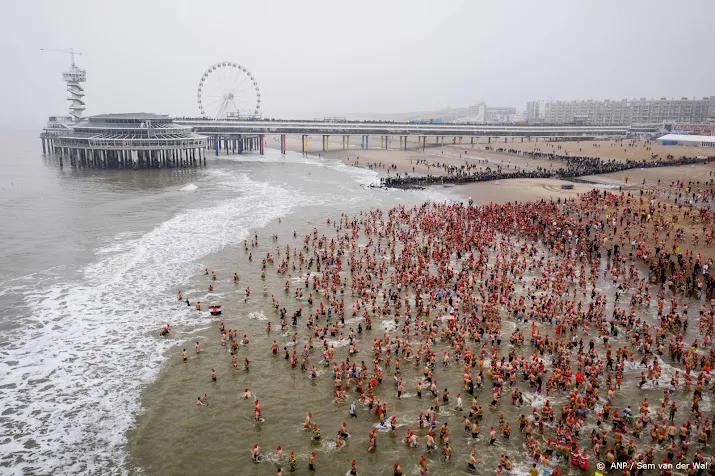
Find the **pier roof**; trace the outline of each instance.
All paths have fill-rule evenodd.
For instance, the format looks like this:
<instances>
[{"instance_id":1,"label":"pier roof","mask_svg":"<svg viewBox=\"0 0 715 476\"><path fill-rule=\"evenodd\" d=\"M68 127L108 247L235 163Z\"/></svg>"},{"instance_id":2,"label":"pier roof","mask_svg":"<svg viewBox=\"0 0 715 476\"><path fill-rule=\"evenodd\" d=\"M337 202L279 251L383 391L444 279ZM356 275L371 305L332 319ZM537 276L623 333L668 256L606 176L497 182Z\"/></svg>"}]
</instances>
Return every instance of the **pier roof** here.
<instances>
[{"instance_id":1,"label":"pier roof","mask_svg":"<svg viewBox=\"0 0 715 476\"><path fill-rule=\"evenodd\" d=\"M91 118L95 119L124 119L147 120L156 120L169 119L169 115L164 115L149 113L139 112L141 113L123 113L103 114L91 116Z\"/></svg>"}]
</instances>

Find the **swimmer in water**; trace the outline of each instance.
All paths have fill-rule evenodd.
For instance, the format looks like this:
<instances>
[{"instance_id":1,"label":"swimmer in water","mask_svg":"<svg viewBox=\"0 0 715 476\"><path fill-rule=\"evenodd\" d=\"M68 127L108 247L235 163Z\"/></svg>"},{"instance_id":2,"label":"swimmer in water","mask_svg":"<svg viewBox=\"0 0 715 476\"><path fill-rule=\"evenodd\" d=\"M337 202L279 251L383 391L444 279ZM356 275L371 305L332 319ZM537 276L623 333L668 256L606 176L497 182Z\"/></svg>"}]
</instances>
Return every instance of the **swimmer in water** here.
<instances>
[{"instance_id":1,"label":"swimmer in water","mask_svg":"<svg viewBox=\"0 0 715 476\"><path fill-rule=\"evenodd\" d=\"M422 455L420 459L419 468L420 466L420 472L421 476L426 476L427 474L427 460L425 455Z\"/></svg>"},{"instance_id":2,"label":"swimmer in water","mask_svg":"<svg viewBox=\"0 0 715 476\"><path fill-rule=\"evenodd\" d=\"M183 362L187 362L188 356L188 352L187 354L186 349L183 349L181 355Z\"/></svg>"},{"instance_id":3,"label":"swimmer in water","mask_svg":"<svg viewBox=\"0 0 715 476\"><path fill-rule=\"evenodd\" d=\"M306 429L310 429L312 425L311 426L312 413L308 413L305 419L304 424L304 428Z\"/></svg>"},{"instance_id":4,"label":"swimmer in water","mask_svg":"<svg viewBox=\"0 0 715 476\"><path fill-rule=\"evenodd\" d=\"M312 452L309 458L308 468L310 472L315 472L315 461L316 453L314 452Z\"/></svg>"},{"instance_id":5,"label":"swimmer in water","mask_svg":"<svg viewBox=\"0 0 715 476\"><path fill-rule=\"evenodd\" d=\"M260 451L260 447L258 444L254 444L252 451L251 449L252 458L254 462L259 462L261 456Z\"/></svg>"},{"instance_id":6,"label":"swimmer in water","mask_svg":"<svg viewBox=\"0 0 715 476\"><path fill-rule=\"evenodd\" d=\"M349 474L352 476L357 476L358 472L356 461L356 460L352 459L354 460L347 459L348 462L350 463L351 467Z\"/></svg>"},{"instance_id":7,"label":"swimmer in water","mask_svg":"<svg viewBox=\"0 0 715 476\"><path fill-rule=\"evenodd\" d=\"M253 396L252 395L248 388L244 388L244 390L241 398L244 399L249 399Z\"/></svg>"},{"instance_id":8,"label":"swimmer in water","mask_svg":"<svg viewBox=\"0 0 715 476\"><path fill-rule=\"evenodd\" d=\"M204 403L203 400L203 396L202 398L201 396L197 398L196 405L199 406L208 406L208 403Z\"/></svg>"},{"instance_id":9,"label":"swimmer in water","mask_svg":"<svg viewBox=\"0 0 715 476\"><path fill-rule=\"evenodd\" d=\"M472 449L469 456L468 465L468 469L471 471L476 471L477 467L475 466L482 461L476 459L475 454L475 449Z\"/></svg>"},{"instance_id":10,"label":"swimmer in water","mask_svg":"<svg viewBox=\"0 0 715 476\"><path fill-rule=\"evenodd\" d=\"M196 354L199 354L201 351L199 342L197 341L195 345L195 350Z\"/></svg>"},{"instance_id":11,"label":"swimmer in water","mask_svg":"<svg viewBox=\"0 0 715 476\"><path fill-rule=\"evenodd\" d=\"M212 368L211 371L211 380L216 383L217 379L216 373L214 368Z\"/></svg>"}]
</instances>

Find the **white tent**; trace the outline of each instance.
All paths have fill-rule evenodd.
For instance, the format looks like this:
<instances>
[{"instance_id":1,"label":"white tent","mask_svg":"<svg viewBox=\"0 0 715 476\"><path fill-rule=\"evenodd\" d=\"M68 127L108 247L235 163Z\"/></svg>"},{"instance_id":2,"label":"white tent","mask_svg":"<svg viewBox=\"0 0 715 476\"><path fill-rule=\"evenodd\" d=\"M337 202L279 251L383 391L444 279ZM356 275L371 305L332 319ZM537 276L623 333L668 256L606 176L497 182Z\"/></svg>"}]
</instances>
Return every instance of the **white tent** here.
<instances>
[{"instance_id":1,"label":"white tent","mask_svg":"<svg viewBox=\"0 0 715 476\"><path fill-rule=\"evenodd\" d=\"M711 136L692 135L668 134L656 139L656 142L663 145L678 145L702 147L715 147L715 137Z\"/></svg>"}]
</instances>

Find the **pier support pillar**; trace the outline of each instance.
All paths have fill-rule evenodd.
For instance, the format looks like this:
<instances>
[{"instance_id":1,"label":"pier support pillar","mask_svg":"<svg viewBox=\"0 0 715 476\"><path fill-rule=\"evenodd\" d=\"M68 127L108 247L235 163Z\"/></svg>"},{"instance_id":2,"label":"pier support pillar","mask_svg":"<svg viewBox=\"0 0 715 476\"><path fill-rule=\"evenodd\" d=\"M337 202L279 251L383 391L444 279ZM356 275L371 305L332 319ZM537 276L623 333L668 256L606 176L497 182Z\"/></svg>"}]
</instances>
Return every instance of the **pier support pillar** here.
<instances>
[{"instance_id":1,"label":"pier support pillar","mask_svg":"<svg viewBox=\"0 0 715 476\"><path fill-rule=\"evenodd\" d=\"M346 147L346 136L343 135L342 138L342 147L344 151Z\"/></svg>"},{"instance_id":2,"label":"pier support pillar","mask_svg":"<svg viewBox=\"0 0 715 476\"><path fill-rule=\"evenodd\" d=\"M259 137L259 141L260 155L264 155L265 140L265 136L264 135L260 135Z\"/></svg>"},{"instance_id":3,"label":"pier support pillar","mask_svg":"<svg viewBox=\"0 0 715 476\"><path fill-rule=\"evenodd\" d=\"M280 146L281 154L285 154L286 152L286 136L287 135L284 134L280 135Z\"/></svg>"},{"instance_id":4,"label":"pier support pillar","mask_svg":"<svg viewBox=\"0 0 715 476\"><path fill-rule=\"evenodd\" d=\"M41 139L42 145L43 155L46 155L46 143L45 139Z\"/></svg>"},{"instance_id":5,"label":"pier support pillar","mask_svg":"<svg viewBox=\"0 0 715 476\"><path fill-rule=\"evenodd\" d=\"M349 151L350 147L350 137L349 135L346 137L347 141L346 139L347 144L347 148Z\"/></svg>"}]
</instances>

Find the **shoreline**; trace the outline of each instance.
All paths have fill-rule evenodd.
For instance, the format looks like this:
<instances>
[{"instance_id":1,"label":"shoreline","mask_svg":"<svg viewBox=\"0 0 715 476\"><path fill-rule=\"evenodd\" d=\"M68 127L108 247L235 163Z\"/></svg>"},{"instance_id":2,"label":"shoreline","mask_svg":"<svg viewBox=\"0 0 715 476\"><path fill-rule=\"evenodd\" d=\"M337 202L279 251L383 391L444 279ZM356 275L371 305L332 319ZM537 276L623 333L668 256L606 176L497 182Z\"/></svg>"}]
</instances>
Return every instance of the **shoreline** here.
<instances>
[{"instance_id":1,"label":"shoreline","mask_svg":"<svg viewBox=\"0 0 715 476\"><path fill-rule=\"evenodd\" d=\"M560 164L568 157L564 156L550 159L541 156L533 157L522 153L516 154L491 149L483 144L462 144L428 145L424 150L417 149L416 141L408 141L406 150L386 149L374 149L364 150L351 145L351 149L342 149L325 152L311 151L308 155L339 160L346 165L375 171L380 174L381 186L406 189L422 189L431 186L461 185L491 181L524 180L536 180L536 185L540 179L555 180L573 184L584 183L596 188L607 188L614 186L634 190L641 185L656 185L655 180L639 184L634 181L628 182L627 176L663 177L688 175L684 168L697 165L697 171L690 175L711 177L710 172L715 171L715 155L707 158L690 157L662 159L638 162L628 159L607 159L622 161L619 169L598 171L593 167L564 174L554 170L554 163ZM483 169L496 167L497 171L481 180L465 175L461 168ZM288 138L287 149L300 154L300 141ZM568 144L575 148L582 143L540 142L533 145L558 147L562 144ZM648 149L652 144L639 142L633 143L633 148ZM414 174L408 181L402 181L396 177ZM654 169L667 169L660 172L646 172ZM684 151L692 151L693 147L683 147ZM700 155L706 156L707 150L700 150ZM450 175L450 171L459 173L463 176ZM526 145L517 142L504 145ZM676 153L680 150L671 147L670 151ZM321 142L316 138L310 145Z\"/></svg>"},{"instance_id":2,"label":"shoreline","mask_svg":"<svg viewBox=\"0 0 715 476\"><path fill-rule=\"evenodd\" d=\"M222 439L229 430L223 426L225 419L236 424L231 429L259 441L285 442L288 435L290 448L301 447L297 455L301 468L309 457L299 435L303 415L292 412L279 412L268 406L265 427L258 431L250 423L250 402L236 402L237 397L225 385L234 389L249 388L260 395L263 402L268 396L278 399L278 407L291 404L290 392L315 392L315 383L305 381L298 371L283 376L280 369L274 370L277 363L266 355L265 340L271 341L277 333L264 337L265 319L276 322L267 300L258 296L244 305L237 296L224 302L224 318L214 318L214 325L194 330L188 330L182 340L178 340L163 356L165 361L156 380L142 392L141 401L146 411L138 417L129 437L132 468L139 467L149 474L193 473L180 463L162 459L163 463L156 463L146 442L158 438L172 441L172 454L193 454L193 440L184 441L180 438L184 425L193 428L191 434L200 440L218 428ZM571 183L552 179L522 179L516 178L441 187L448 189L463 200L472 194L476 205L539 201L560 198L575 198L597 187L590 184L576 184L572 190L561 189L561 185ZM217 320L227 321L227 327L236 325L251 336L253 344L239 349L240 360L247 355L254 363L249 372L232 372L221 367L219 385L212 387L208 384L195 385L193 375L185 371L187 367L176 358L183 342L189 350L195 338L207 347L196 362L211 358L225 359L225 348L215 346ZM244 251L235 246L205 260L208 269L218 269L223 282L231 275L226 262L241 269L247 265ZM203 451L194 458L208 458L212 464L232 465L247 458L245 447L224 449L220 452L202 445ZM291 284L290 293L282 298L282 278L271 271L264 282L256 276L241 278L258 290L260 283L266 282L281 301L291 297L296 283ZM320 401L321 427L331 429L325 422L345 419L345 407ZM183 400L201 393L201 388L212 388L209 397L210 409L195 408ZM182 425L176 427L161 410L168 406L186 407ZM302 233L309 232L311 225L324 231L325 226L308 224L302 227L297 239L281 236L280 245L300 246ZM266 235L276 229L282 236L286 231L285 226L273 219L260 230L262 243L267 243ZM451 374L440 376L440 382L451 389L460 387L460 380ZM364 435L353 434L350 446L364 451ZM319 466L326 467L325 457L335 453L321 444L319 450L323 457ZM276 247L264 244L253 252L258 256ZM265 465L254 465L250 474L265 474ZM203 362L198 372L202 376L212 364ZM268 463L274 463L275 455L267 445ZM357 359L368 358L370 350L364 342L360 348L368 355ZM382 330L377 326L369 337L378 336ZM178 432L176 437L166 435L167 428ZM291 428L296 428L298 442L293 440ZM631 183L626 193L638 194ZM191 387L176 390L177 383ZM278 417L281 428L274 428ZM286 337L278 335L282 345ZM377 172L385 174L378 166ZM249 317L256 312L259 317ZM325 389L324 381L319 388ZM390 319L381 322L387 325Z\"/></svg>"}]
</instances>

